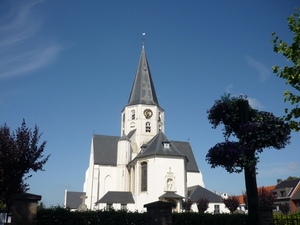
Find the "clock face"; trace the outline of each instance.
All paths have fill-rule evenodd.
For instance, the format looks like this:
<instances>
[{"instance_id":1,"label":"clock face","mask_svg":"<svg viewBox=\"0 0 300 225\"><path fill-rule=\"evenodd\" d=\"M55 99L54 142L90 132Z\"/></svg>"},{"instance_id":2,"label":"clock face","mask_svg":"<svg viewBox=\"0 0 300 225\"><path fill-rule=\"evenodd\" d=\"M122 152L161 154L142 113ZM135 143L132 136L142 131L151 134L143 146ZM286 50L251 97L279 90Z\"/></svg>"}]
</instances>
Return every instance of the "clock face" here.
<instances>
[{"instance_id":1,"label":"clock face","mask_svg":"<svg viewBox=\"0 0 300 225\"><path fill-rule=\"evenodd\" d=\"M150 119L152 117L153 113L150 109L145 109L144 112L144 116L148 119Z\"/></svg>"}]
</instances>

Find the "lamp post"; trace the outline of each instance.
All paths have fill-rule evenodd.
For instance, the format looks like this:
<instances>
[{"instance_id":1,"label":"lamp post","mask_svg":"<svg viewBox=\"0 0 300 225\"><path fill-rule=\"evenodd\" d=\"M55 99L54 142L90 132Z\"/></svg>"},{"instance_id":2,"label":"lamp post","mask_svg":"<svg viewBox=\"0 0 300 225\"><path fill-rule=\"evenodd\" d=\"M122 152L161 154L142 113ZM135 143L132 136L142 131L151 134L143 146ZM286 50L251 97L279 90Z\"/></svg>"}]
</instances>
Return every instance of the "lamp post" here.
<instances>
[{"instance_id":1,"label":"lamp post","mask_svg":"<svg viewBox=\"0 0 300 225\"><path fill-rule=\"evenodd\" d=\"M249 224L252 225L259 225L261 224L260 217L258 199L258 195L256 177L256 166L251 164L251 166L245 166L244 169L245 182L247 198ZM240 124L243 125L247 123L249 118L249 104L247 100L243 99L239 101L240 119ZM255 149L250 151L247 155L247 159L255 159Z\"/></svg>"}]
</instances>

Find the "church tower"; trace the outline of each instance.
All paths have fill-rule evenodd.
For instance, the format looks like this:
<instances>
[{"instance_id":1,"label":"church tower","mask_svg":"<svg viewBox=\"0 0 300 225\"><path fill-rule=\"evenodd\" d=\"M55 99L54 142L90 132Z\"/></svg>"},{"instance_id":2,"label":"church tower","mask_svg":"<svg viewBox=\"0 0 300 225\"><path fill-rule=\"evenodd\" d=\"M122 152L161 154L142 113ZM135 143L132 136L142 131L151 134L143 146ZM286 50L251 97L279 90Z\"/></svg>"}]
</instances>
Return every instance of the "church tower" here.
<instances>
[{"instance_id":1,"label":"church tower","mask_svg":"<svg viewBox=\"0 0 300 225\"><path fill-rule=\"evenodd\" d=\"M135 140L132 144L132 157L134 158L138 153L141 146L146 143L150 140L160 131L164 132L164 111L159 105L152 78L150 70L145 51L144 45L143 45L134 81L132 87L128 102L122 111L121 116L121 136L126 135L130 138Z\"/></svg>"}]
</instances>

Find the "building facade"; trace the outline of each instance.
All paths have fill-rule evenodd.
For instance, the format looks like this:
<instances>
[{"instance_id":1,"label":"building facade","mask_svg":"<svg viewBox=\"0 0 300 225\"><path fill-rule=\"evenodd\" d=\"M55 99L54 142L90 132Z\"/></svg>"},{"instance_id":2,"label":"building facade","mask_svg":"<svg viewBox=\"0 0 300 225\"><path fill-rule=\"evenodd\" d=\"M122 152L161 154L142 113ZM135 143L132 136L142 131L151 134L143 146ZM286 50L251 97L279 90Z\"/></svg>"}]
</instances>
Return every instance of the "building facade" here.
<instances>
[{"instance_id":1,"label":"building facade","mask_svg":"<svg viewBox=\"0 0 300 225\"><path fill-rule=\"evenodd\" d=\"M128 102L121 112L120 119L120 136L97 135L93 135L91 145L89 165L86 171L83 192L87 209L102 209L106 207L113 207L116 209L126 208L130 210L145 211L144 205L159 200L171 202L175 203L177 212L181 209L181 200L188 196L188 187L199 186L204 187L202 174L199 169L189 142L176 141L172 141L168 139L164 132L165 128L165 117L164 110L159 104L146 55L144 46L143 45Z\"/></svg>"}]
</instances>

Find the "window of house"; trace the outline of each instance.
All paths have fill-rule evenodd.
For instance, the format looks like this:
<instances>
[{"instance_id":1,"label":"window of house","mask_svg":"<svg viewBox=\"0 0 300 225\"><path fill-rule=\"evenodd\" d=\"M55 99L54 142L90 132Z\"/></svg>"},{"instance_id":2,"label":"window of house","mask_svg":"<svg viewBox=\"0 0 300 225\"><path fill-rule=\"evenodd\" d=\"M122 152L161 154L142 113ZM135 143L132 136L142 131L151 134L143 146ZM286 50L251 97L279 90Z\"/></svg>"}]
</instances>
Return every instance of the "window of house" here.
<instances>
[{"instance_id":1,"label":"window of house","mask_svg":"<svg viewBox=\"0 0 300 225\"><path fill-rule=\"evenodd\" d=\"M220 212L220 205L214 205L214 214L219 214Z\"/></svg>"},{"instance_id":2,"label":"window of house","mask_svg":"<svg viewBox=\"0 0 300 225\"><path fill-rule=\"evenodd\" d=\"M142 192L147 191L147 162L143 162L142 164L141 162L141 190Z\"/></svg>"},{"instance_id":3,"label":"window of house","mask_svg":"<svg viewBox=\"0 0 300 225\"><path fill-rule=\"evenodd\" d=\"M111 203L107 203L106 206L107 209L112 209L112 204Z\"/></svg>"},{"instance_id":4,"label":"window of house","mask_svg":"<svg viewBox=\"0 0 300 225\"><path fill-rule=\"evenodd\" d=\"M127 210L127 204L121 204L121 210Z\"/></svg>"},{"instance_id":5,"label":"window of house","mask_svg":"<svg viewBox=\"0 0 300 225\"><path fill-rule=\"evenodd\" d=\"M146 132L150 133L151 131L151 129L150 122L146 122Z\"/></svg>"},{"instance_id":6,"label":"window of house","mask_svg":"<svg viewBox=\"0 0 300 225\"><path fill-rule=\"evenodd\" d=\"M281 197L285 197L286 196L286 192L284 191L280 191Z\"/></svg>"},{"instance_id":7,"label":"window of house","mask_svg":"<svg viewBox=\"0 0 300 225\"><path fill-rule=\"evenodd\" d=\"M131 113L131 117L133 121L135 118L135 110L132 110Z\"/></svg>"}]
</instances>

